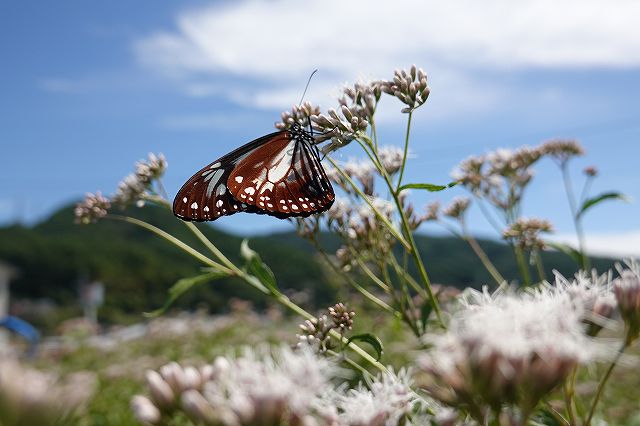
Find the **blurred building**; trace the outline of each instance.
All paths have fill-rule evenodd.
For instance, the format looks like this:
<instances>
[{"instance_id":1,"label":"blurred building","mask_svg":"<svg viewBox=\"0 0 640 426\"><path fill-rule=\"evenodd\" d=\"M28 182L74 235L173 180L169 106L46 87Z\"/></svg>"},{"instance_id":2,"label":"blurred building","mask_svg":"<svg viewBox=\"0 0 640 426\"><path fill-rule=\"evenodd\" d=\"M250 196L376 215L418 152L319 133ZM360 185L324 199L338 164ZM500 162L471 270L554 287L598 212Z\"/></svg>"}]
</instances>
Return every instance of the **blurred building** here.
<instances>
[{"instance_id":1,"label":"blurred building","mask_svg":"<svg viewBox=\"0 0 640 426\"><path fill-rule=\"evenodd\" d=\"M9 305L10 293L9 282L16 274L16 269L4 262L0 261L0 320L9 315ZM0 329L0 349L5 346L8 340L8 333L6 330Z\"/></svg>"}]
</instances>

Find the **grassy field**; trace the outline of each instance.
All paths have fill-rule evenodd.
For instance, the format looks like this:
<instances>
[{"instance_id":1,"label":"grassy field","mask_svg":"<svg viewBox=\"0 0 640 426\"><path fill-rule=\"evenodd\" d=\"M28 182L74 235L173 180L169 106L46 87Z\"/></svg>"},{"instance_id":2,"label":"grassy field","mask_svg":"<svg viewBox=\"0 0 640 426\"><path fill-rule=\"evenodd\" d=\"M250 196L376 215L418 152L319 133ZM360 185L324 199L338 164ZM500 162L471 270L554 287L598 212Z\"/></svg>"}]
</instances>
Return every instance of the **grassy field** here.
<instances>
[{"instance_id":1,"label":"grassy field","mask_svg":"<svg viewBox=\"0 0 640 426\"><path fill-rule=\"evenodd\" d=\"M96 390L86 410L76 421L81 425L137 425L128 405L132 395L147 392L144 382L144 374L147 369L156 369L170 361L178 361L183 365L199 366L211 361L216 356L240 351L242 347L276 343L295 344L300 319L283 315L276 309L260 316L249 309L242 309L223 316L211 316L184 313L160 318L124 328L115 329L97 336L83 335L77 332L68 332L66 336L45 341L36 358L28 363L41 370L53 371L64 376L77 371L91 371L97 376ZM640 377L637 373L637 357L631 356L614 371L599 417L611 425L640 425ZM382 362L398 367L407 365L420 350L421 344L411 335L407 334L402 324L388 316L378 316L358 310L353 333L374 331L386 345ZM587 378L596 376L596 371L580 371L584 379L576 390L580 401L588 402L597 384ZM189 425L187 418L172 419L172 425ZM548 401L553 404L554 398Z\"/></svg>"}]
</instances>

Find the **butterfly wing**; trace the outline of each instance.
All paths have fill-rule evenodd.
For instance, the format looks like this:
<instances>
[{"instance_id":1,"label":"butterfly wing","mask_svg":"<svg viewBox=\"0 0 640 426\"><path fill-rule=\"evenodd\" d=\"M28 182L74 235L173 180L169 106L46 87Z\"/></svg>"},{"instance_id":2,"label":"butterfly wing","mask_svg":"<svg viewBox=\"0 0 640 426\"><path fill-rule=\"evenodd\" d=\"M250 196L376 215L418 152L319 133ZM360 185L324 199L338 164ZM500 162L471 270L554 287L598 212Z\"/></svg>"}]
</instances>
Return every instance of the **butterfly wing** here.
<instances>
[{"instance_id":1,"label":"butterfly wing","mask_svg":"<svg viewBox=\"0 0 640 426\"><path fill-rule=\"evenodd\" d=\"M178 192L173 203L173 213L180 219L188 221L211 221L225 215L230 215L238 212L267 213L250 204L241 202L234 198L227 187L228 178L238 163L271 140L279 138L285 132L281 131L264 136L246 144L206 166L191 177Z\"/></svg>"},{"instance_id":2,"label":"butterfly wing","mask_svg":"<svg viewBox=\"0 0 640 426\"><path fill-rule=\"evenodd\" d=\"M232 196L236 199L278 217L306 216L329 209L335 198L333 189L323 169L317 154L312 145L314 139L306 132L300 129L285 131L265 144L257 148L237 163L236 167L230 173L227 185Z\"/></svg>"}]
</instances>

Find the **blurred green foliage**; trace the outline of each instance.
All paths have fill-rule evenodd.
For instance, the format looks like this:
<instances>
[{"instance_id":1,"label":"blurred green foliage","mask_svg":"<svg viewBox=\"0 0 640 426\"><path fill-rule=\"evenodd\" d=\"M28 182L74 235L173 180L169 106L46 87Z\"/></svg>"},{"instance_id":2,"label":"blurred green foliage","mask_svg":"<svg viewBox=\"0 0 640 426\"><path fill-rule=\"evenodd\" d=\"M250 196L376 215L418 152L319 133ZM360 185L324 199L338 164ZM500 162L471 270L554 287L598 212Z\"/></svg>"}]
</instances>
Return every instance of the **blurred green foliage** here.
<instances>
[{"instance_id":1,"label":"blurred green foliage","mask_svg":"<svg viewBox=\"0 0 640 426\"><path fill-rule=\"evenodd\" d=\"M12 282L12 297L19 299L50 299L58 305L57 316L67 317L79 314L78 285L82 278L102 281L106 287L106 299L99 315L102 322L119 323L138 320L143 312L149 312L163 305L167 297L167 289L181 278L198 275L201 266L198 262L167 242L144 230L129 224L108 220L87 226L75 225L73 219L73 206L67 206L54 213L50 218L32 227L16 225L0 229L0 259L16 267L20 273ZM294 233L290 232L255 237L250 240L250 245L273 271L280 287L290 295L305 290L309 296L298 303L311 310L336 302L341 280L325 266L313 247ZM492 280L475 255L464 241L450 237L429 237L418 234L417 242L433 282L459 287L491 285ZM237 280L223 279L198 287L177 301L176 308L205 308L211 312L224 312L228 310L229 300L234 297L252 301L256 307L263 308L267 301L262 295ZM166 210L151 206L123 212L160 227L207 254L205 250L183 224ZM516 279L518 273L512 251L500 242L481 240L480 244L506 279ZM242 238L224 232L207 224L199 224L200 228L212 242L236 264L240 264L240 246ZM554 268L566 275L572 275L576 265L566 254L546 251L543 255L549 278ZM334 235L322 234L321 244L331 253L338 248L339 242ZM594 267L603 272L614 264L612 260L595 258ZM45 330L52 319L27 318Z\"/></svg>"}]
</instances>

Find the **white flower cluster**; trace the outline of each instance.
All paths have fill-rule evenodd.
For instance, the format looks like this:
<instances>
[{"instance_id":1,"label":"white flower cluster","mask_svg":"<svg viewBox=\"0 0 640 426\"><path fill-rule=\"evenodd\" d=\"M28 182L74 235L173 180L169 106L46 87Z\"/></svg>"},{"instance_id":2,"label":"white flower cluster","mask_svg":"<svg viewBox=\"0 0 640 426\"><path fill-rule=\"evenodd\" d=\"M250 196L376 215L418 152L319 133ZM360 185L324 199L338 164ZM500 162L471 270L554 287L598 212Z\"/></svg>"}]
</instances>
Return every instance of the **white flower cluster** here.
<instances>
[{"instance_id":1,"label":"white flower cluster","mask_svg":"<svg viewBox=\"0 0 640 426\"><path fill-rule=\"evenodd\" d=\"M593 319L595 314L588 311L598 304L600 298L608 298L611 293L610 279L598 277L594 280L581 273L576 279L571 281L558 277L555 286L548 285L538 290L519 293L500 291L492 295L486 292L468 291L461 299L463 308L454 317L446 334L430 338L433 349L421 358L420 363L422 369L434 378L434 382L427 386L432 396L444 403L455 407L471 399L479 410L504 404L512 404L528 414L542 397L564 380L576 365L608 357L610 351L587 335L588 319Z\"/></svg>"},{"instance_id":2,"label":"white flower cluster","mask_svg":"<svg viewBox=\"0 0 640 426\"><path fill-rule=\"evenodd\" d=\"M247 349L241 357L218 357L213 364L197 369L173 363L161 368L159 372L151 371L146 374L150 397L138 395L132 399L131 406L136 418L144 424L161 424L178 411L183 411L195 424L225 426L293 424L303 426L317 426L330 424L336 426L358 426L399 425L413 407L416 397L409 387L409 376L405 371L397 375L388 373L371 382L368 387L362 386L352 390L332 386L332 382L338 374L338 368L327 359L317 356L308 347L294 351L286 347L282 347L277 350L255 352Z\"/></svg>"},{"instance_id":3,"label":"white flower cluster","mask_svg":"<svg viewBox=\"0 0 640 426\"><path fill-rule=\"evenodd\" d=\"M361 385L356 388L345 391L339 388L327 392L318 404L318 410L327 421L327 424L351 426L393 426L401 424L409 425L413 424L407 418L419 400L418 396L411 390L411 381L409 371L401 370L397 375L392 371L380 375L367 387Z\"/></svg>"}]
</instances>

